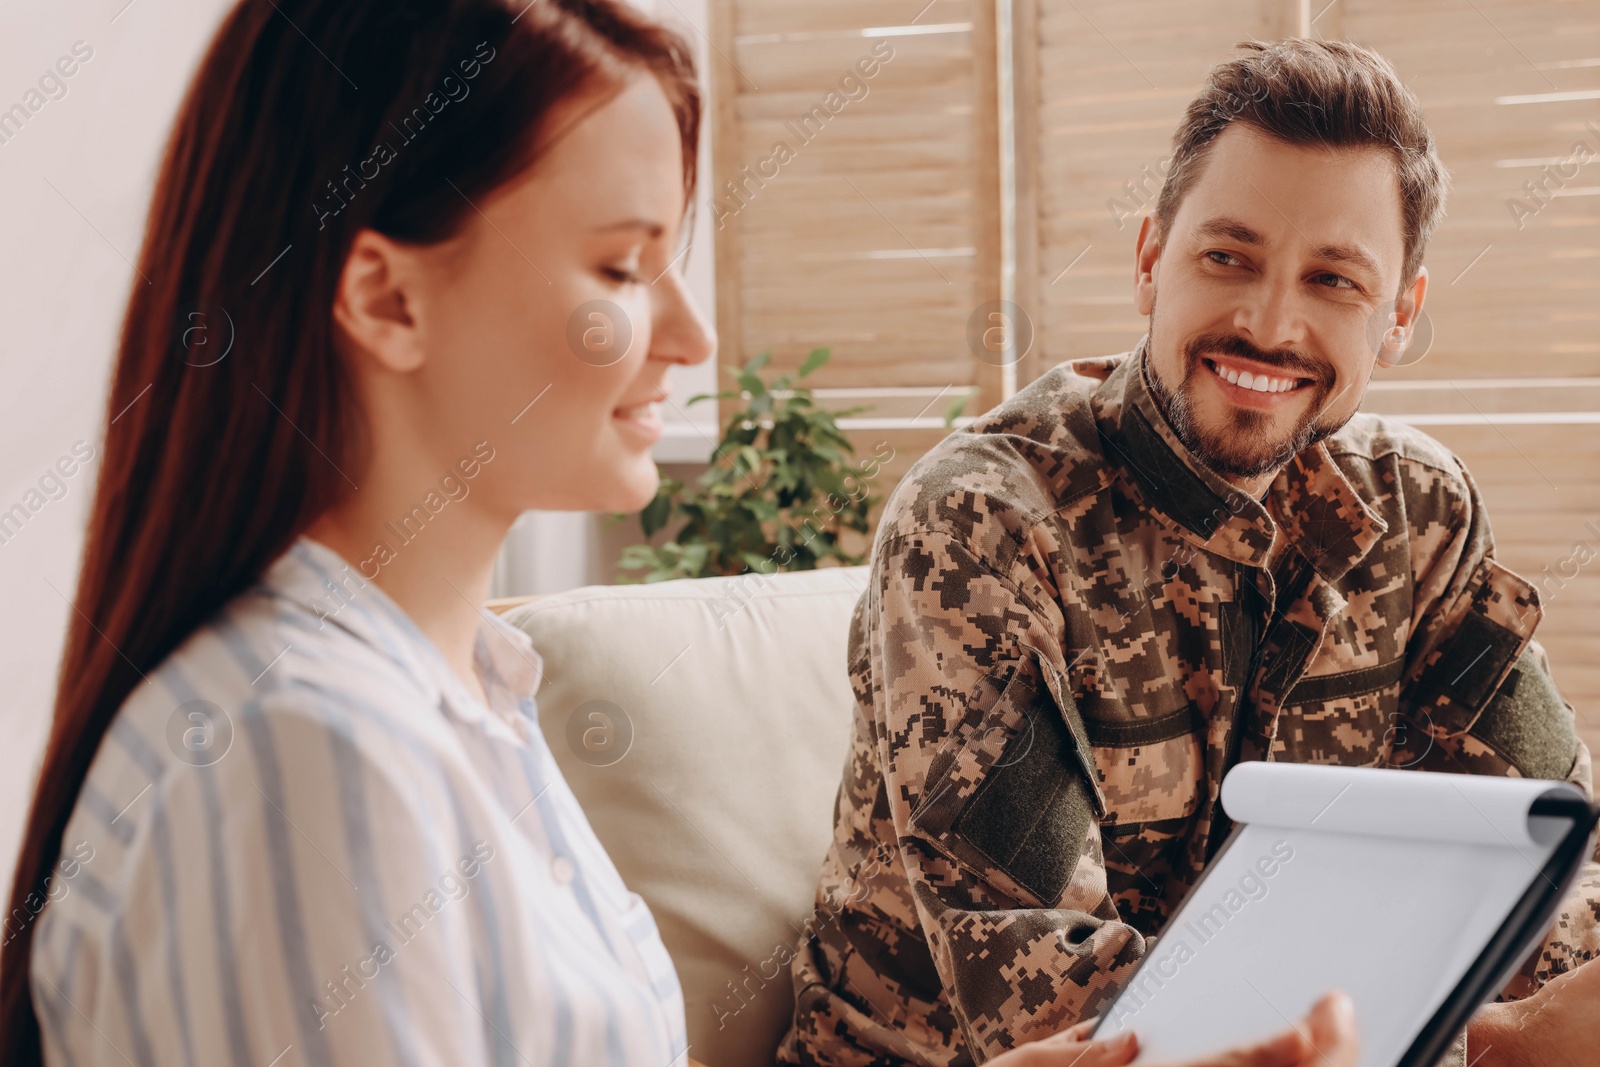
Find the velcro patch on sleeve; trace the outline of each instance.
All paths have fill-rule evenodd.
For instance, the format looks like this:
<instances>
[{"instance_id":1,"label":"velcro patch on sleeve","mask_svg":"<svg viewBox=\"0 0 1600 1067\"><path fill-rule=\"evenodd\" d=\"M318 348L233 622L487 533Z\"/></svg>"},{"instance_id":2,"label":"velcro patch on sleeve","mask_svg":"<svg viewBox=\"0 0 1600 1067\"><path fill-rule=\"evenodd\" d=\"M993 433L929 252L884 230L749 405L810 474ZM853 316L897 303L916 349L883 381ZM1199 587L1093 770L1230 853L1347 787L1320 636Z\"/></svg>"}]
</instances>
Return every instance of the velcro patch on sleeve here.
<instances>
[{"instance_id":1,"label":"velcro patch on sleeve","mask_svg":"<svg viewBox=\"0 0 1600 1067\"><path fill-rule=\"evenodd\" d=\"M1470 732L1495 748L1526 777L1540 779L1565 779L1577 758L1578 739L1571 714L1549 675L1540 666L1530 651L1525 650L1506 679L1472 727Z\"/></svg>"},{"instance_id":2,"label":"velcro patch on sleeve","mask_svg":"<svg viewBox=\"0 0 1600 1067\"><path fill-rule=\"evenodd\" d=\"M956 837L1049 907L1058 900L1073 875L1093 820L1093 803L1074 741L1061 712L1049 700L1036 702L1027 727L1017 732L953 825Z\"/></svg>"}]
</instances>

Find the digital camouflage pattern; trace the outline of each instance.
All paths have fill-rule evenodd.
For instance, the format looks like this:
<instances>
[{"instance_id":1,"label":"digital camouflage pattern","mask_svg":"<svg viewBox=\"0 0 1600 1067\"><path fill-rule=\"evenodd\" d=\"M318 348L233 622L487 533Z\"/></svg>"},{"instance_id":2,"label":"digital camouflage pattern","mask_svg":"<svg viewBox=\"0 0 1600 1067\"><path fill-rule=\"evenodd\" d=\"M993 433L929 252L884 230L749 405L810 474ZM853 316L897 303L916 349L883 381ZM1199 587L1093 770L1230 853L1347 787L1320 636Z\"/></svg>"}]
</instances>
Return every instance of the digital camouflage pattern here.
<instances>
[{"instance_id":1,"label":"digital camouflage pattern","mask_svg":"<svg viewBox=\"0 0 1600 1067\"><path fill-rule=\"evenodd\" d=\"M1173 435L1146 387L1141 344L1133 353L1061 365L921 458L891 495L877 537L868 586L853 614L848 664L858 709L816 912L792 966L797 1015L778 1057L787 1064L971 1064L1103 1012L1230 829L1217 800L1225 770L1244 759L1563 778L1590 790L1590 761L1533 634L1541 613L1535 588L1495 561L1489 524L1471 476L1447 449L1420 432L1365 413L1291 462L1257 502L1202 466ZM1520 996L1600 950L1600 868L1591 863L1545 946L1505 995Z\"/></svg>"}]
</instances>

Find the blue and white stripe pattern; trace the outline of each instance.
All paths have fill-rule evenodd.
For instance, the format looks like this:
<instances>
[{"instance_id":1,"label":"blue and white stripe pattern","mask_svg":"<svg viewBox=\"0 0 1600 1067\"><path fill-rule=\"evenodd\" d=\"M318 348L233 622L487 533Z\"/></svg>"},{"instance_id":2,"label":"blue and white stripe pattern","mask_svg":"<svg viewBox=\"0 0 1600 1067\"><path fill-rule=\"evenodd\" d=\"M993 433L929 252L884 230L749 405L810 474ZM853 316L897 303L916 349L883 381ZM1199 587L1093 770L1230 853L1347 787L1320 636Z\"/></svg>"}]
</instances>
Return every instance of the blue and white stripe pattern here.
<instances>
[{"instance_id":1,"label":"blue and white stripe pattern","mask_svg":"<svg viewBox=\"0 0 1600 1067\"><path fill-rule=\"evenodd\" d=\"M557 1064L680 1067L687 1062L683 994L646 903L628 890L583 815L538 729L533 699L542 665L525 635L485 612L475 662L490 704L475 698L399 606L328 547L303 537L250 589L191 637L128 696L101 747L71 819L37 930L31 983L51 1065L399 1065Z\"/></svg>"}]
</instances>

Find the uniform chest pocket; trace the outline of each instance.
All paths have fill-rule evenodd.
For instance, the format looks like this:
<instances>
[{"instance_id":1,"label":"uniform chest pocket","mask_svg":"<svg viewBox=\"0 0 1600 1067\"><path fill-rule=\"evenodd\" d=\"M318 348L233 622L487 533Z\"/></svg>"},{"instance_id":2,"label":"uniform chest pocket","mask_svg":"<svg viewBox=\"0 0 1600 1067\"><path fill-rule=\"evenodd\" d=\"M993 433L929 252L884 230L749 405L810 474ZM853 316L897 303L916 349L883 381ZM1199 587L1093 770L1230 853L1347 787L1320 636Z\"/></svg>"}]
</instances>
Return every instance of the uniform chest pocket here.
<instances>
[{"instance_id":1,"label":"uniform chest pocket","mask_svg":"<svg viewBox=\"0 0 1600 1067\"><path fill-rule=\"evenodd\" d=\"M1120 825L1183 819L1194 813L1199 804L1203 773L1201 738L1204 725L1199 710L1191 704L1175 712L1152 718L1128 721L1084 720L1096 770L1096 776L1106 800L1106 825Z\"/></svg>"},{"instance_id":2,"label":"uniform chest pocket","mask_svg":"<svg viewBox=\"0 0 1600 1067\"><path fill-rule=\"evenodd\" d=\"M1273 758L1289 762L1353 766L1386 765L1407 766L1418 747L1432 744L1423 730L1398 711L1404 661L1397 660L1333 674L1304 676L1284 698L1285 713L1273 745Z\"/></svg>"}]
</instances>

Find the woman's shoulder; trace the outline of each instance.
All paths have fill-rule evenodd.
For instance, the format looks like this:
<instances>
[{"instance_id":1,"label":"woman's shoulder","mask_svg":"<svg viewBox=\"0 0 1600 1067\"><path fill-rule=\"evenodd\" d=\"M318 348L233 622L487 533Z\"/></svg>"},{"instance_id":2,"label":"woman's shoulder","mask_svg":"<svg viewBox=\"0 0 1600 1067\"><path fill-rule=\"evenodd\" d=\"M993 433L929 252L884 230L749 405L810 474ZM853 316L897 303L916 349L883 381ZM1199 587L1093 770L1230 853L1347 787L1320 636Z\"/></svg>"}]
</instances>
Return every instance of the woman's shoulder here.
<instances>
[{"instance_id":1,"label":"woman's shoulder","mask_svg":"<svg viewBox=\"0 0 1600 1067\"><path fill-rule=\"evenodd\" d=\"M125 697L94 757L63 837L55 891L45 893L52 910L95 926L117 919L129 903L141 867L170 865L186 854L216 854L215 834L252 832L264 811L310 822L317 798L334 806L351 779L367 780L395 795L410 790L418 806L445 792L426 785L444 776L454 742L424 675L413 672L401 645L386 650L377 635L287 600L281 589L262 583L238 595L185 639Z\"/></svg>"},{"instance_id":2,"label":"woman's shoulder","mask_svg":"<svg viewBox=\"0 0 1600 1067\"><path fill-rule=\"evenodd\" d=\"M362 719L380 720L387 732L426 733L437 694L401 639L386 649L371 624L364 630L318 614L287 599L281 590L259 584L237 596L192 633L126 696L106 740L121 746L150 777L179 768L216 765L227 756L239 734L269 723L282 730L303 728L351 730Z\"/></svg>"},{"instance_id":3,"label":"woman's shoulder","mask_svg":"<svg viewBox=\"0 0 1600 1067\"><path fill-rule=\"evenodd\" d=\"M175 1002L151 991L165 986L174 960L209 979L189 992L202 1001L225 975L247 970L242 997L272 969L315 958L314 974L337 974L340 963L360 956L373 902L409 900L477 846L501 858L491 870L498 881L521 842L506 827L487 785L472 774L471 749L442 711L425 652L376 597L358 597L320 612L279 583L264 582L235 598L186 638L126 696L98 748L62 838L59 862L28 911L36 927L31 968L34 994L44 1013L113 1021L131 989L145 989L149 1011L168 1012Z\"/></svg>"}]
</instances>

